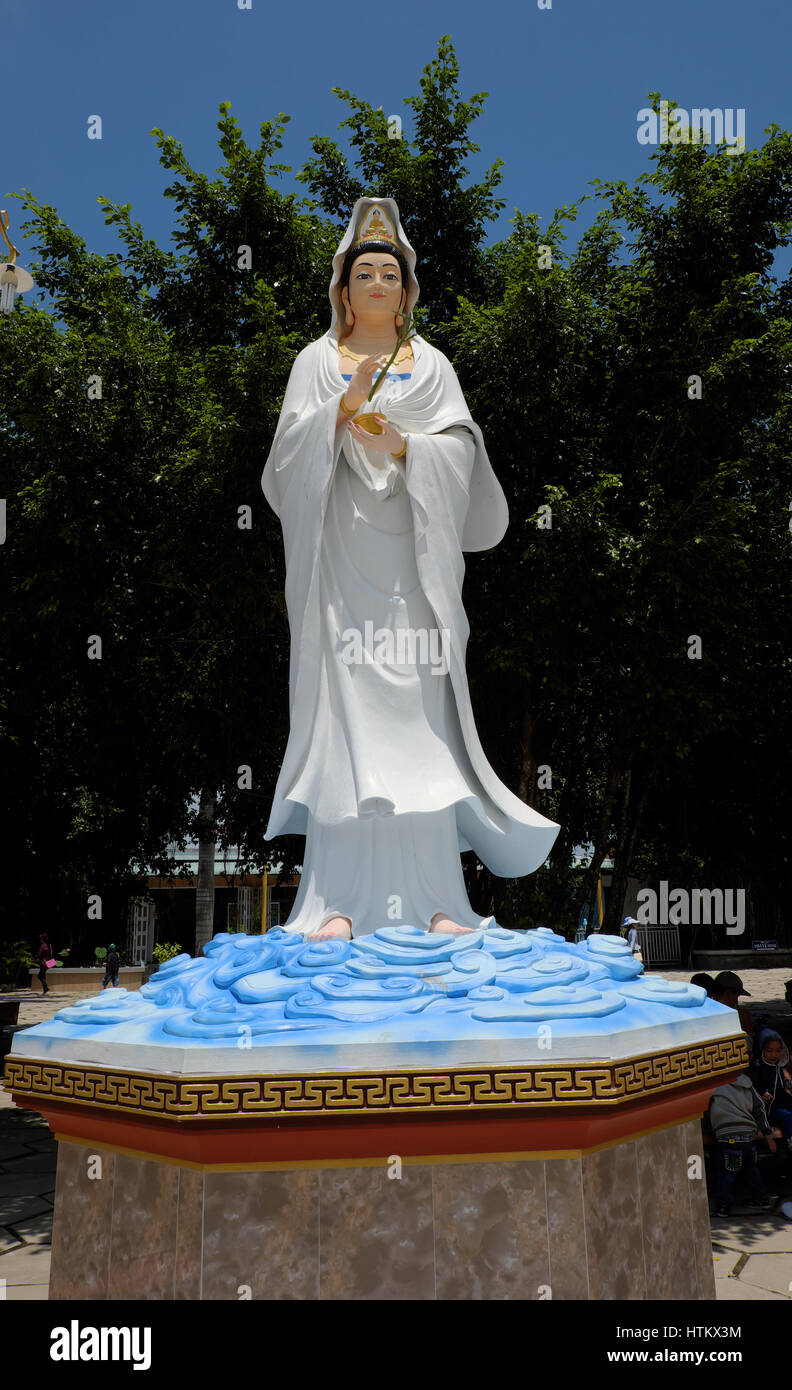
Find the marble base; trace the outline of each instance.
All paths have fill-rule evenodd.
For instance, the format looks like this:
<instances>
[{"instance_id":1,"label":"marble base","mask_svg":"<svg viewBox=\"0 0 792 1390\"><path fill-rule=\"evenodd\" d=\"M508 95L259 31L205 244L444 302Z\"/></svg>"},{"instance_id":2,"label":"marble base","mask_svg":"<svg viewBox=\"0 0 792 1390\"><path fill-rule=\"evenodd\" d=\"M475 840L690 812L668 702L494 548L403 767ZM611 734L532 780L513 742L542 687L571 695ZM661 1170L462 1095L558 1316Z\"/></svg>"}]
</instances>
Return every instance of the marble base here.
<instances>
[{"instance_id":1,"label":"marble base","mask_svg":"<svg viewBox=\"0 0 792 1390\"><path fill-rule=\"evenodd\" d=\"M567 1156L457 1155L404 1160L400 1177L388 1177L398 1167L387 1154L378 1160L253 1166L225 1171L160 1161L61 1138L59 1145L50 1290L52 1300L404 1300L712 1300L715 1293L700 1124L690 1119L586 1153Z\"/></svg>"}]
</instances>

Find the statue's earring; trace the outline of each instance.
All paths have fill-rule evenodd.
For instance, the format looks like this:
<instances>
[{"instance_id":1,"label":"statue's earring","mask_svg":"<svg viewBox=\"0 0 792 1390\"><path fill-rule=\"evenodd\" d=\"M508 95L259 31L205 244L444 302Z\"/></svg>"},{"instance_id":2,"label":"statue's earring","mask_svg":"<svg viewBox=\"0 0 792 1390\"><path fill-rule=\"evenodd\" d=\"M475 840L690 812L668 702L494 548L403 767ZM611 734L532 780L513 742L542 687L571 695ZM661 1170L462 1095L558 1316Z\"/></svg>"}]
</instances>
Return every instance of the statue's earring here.
<instances>
[{"instance_id":1,"label":"statue's earring","mask_svg":"<svg viewBox=\"0 0 792 1390\"><path fill-rule=\"evenodd\" d=\"M404 322L403 314L397 313L395 321L398 328L402 327Z\"/></svg>"},{"instance_id":2,"label":"statue's earring","mask_svg":"<svg viewBox=\"0 0 792 1390\"><path fill-rule=\"evenodd\" d=\"M355 321L354 314L348 301L344 304L345 312L345 322L348 327L352 327Z\"/></svg>"}]
</instances>

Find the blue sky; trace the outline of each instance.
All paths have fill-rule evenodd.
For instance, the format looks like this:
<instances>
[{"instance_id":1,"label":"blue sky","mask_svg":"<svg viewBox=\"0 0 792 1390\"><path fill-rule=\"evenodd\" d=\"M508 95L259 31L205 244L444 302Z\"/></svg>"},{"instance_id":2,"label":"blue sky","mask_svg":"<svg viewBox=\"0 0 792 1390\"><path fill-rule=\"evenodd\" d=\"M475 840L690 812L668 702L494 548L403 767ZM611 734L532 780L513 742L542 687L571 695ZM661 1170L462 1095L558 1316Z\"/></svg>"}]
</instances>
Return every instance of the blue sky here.
<instances>
[{"instance_id":1,"label":"blue sky","mask_svg":"<svg viewBox=\"0 0 792 1390\"><path fill-rule=\"evenodd\" d=\"M508 203L494 236L505 234L514 207L539 214L545 227L554 207L581 197L592 177L632 179L648 166L650 149L636 142L637 116L652 88L688 107L745 108L748 146L762 143L762 129L772 122L792 129L792 8L788 0L656 0L555 0L546 12L533 0L489 0L485 5L447 6L428 0L375 6L252 0L252 10L239 10L236 0L70 0L2 0L5 132L0 190L23 266L35 254L20 230L21 203L8 195L27 187L57 211L98 252L120 249L115 229L105 227L97 196L132 204L132 214L161 245L170 246L172 203L161 195L169 180L149 131L156 125L182 142L190 164L212 175L220 163L216 125L220 101L228 100L248 143L257 146L259 123L283 110L291 115L283 161L300 168L314 133L335 135L344 110L330 88L346 87L388 112L408 116L401 100L416 91L420 70L435 55L439 36L450 32L460 62L462 92L490 91L485 117L476 126L481 152L470 165L478 173L499 155L505 161L502 193ZM103 118L103 140L87 139L87 119L97 113Z\"/></svg>"}]
</instances>

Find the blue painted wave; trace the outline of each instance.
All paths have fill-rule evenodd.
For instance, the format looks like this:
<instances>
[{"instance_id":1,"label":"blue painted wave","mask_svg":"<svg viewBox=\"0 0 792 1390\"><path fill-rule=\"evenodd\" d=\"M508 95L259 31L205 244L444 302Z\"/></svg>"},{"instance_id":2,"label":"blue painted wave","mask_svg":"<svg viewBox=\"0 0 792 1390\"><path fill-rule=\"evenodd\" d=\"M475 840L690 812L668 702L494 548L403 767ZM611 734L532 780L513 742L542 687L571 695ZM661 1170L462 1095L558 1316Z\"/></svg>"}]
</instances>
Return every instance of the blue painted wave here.
<instances>
[{"instance_id":1,"label":"blue painted wave","mask_svg":"<svg viewBox=\"0 0 792 1390\"><path fill-rule=\"evenodd\" d=\"M109 990L56 1013L61 1036L111 1036L139 1041L172 1040L199 1046L226 1040L257 1040L321 1033L322 1042L374 1036L392 1041L487 1035L487 1029L535 1035L538 1023L555 1022L568 1032L613 1016L618 1030L714 1011L702 988L644 974L621 937L593 936L575 945L546 928L517 933L494 925L456 938L401 925L390 926L353 941L312 942L278 928L261 937L221 934L208 943L199 959L181 955L165 964L140 991Z\"/></svg>"}]
</instances>

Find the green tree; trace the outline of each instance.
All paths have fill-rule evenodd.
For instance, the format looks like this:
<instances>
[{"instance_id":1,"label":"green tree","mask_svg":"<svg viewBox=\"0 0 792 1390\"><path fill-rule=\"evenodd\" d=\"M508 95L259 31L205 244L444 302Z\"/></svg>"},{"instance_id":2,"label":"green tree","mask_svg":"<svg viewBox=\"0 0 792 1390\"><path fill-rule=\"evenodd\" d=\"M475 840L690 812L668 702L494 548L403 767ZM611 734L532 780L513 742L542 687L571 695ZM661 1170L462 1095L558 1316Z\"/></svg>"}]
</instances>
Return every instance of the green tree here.
<instances>
[{"instance_id":1,"label":"green tree","mask_svg":"<svg viewBox=\"0 0 792 1390\"><path fill-rule=\"evenodd\" d=\"M762 745L774 746L790 711L781 653L768 650L770 633L789 631L788 522L789 378L792 347L788 282L778 285L772 274L772 254L790 241L792 141L773 127L763 148L738 155L694 145L660 148L653 170L635 183L596 184L604 206L572 256L563 255L563 225L577 209L562 209L541 237L534 218L520 216L502 258L508 285L497 306L462 305L451 335L456 364L510 500L513 520L497 562L473 556L471 663L487 717L484 738L501 741L501 768L527 799L563 824L548 870L518 885L527 914L568 915L570 844L589 840L596 848L583 896L591 896L607 848L615 851L616 869L606 928L616 929L628 875L635 870L667 877L670 866L689 883L692 853L699 883L763 882L777 905L789 891L788 851L768 876L757 876L753 832L779 848L758 780L751 776L750 813L745 803L745 767L758 767ZM773 693L774 730L747 688L744 652L758 640ZM789 810L788 792L768 767L767 789ZM547 763L553 770L553 790L541 791L535 768ZM693 636L701 637L701 660L688 658ZM541 244L552 247L552 266L542 269ZM552 507L552 527L540 525L542 504ZM688 383L701 377L702 399Z\"/></svg>"},{"instance_id":2,"label":"green tree","mask_svg":"<svg viewBox=\"0 0 792 1390\"><path fill-rule=\"evenodd\" d=\"M191 171L178 144L155 131L163 164L177 175L165 194L176 202L178 253L160 251L131 219L129 207L106 204L106 219L117 226L127 254L98 257L29 191L24 196L41 258L32 267L38 287L51 296L52 313L21 302L3 324L3 490L9 501L9 531L2 557L10 600L2 615L4 662L0 700L12 827L7 847L14 870L2 884L13 931L45 923L80 936L89 892L102 894L105 918L117 918L137 870L168 870L167 842L196 832L191 800L214 794L222 842L237 842L259 868L264 854L263 831L287 725L288 647L279 528L261 496L260 477L294 351L319 332L326 310L327 225L271 186L285 121L263 123L259 150L248 150L225 103L219 125L226 166L213 182ZM90 637L101 637L101 660L87 656Z\"/></svg>"},{"instance_id":3,"label":"green tree","mask_svg":"<svg viewBox=\"0 0 792 1390\"><path fill-rule=\"evenodd\" d=\"M488 227L507 203L495 194L502 181L502 159L496 159L479 182L469 182L466 161L481 148L471 139L470 127L481 117L488 92L474 93L467 101L459 94L459 67L450 37L445 35L438 44L437 56L423 69L417 95L406 98L408 129L397 131L383 111L339 87L332 90L350 109L338 128L348 131L353 153L353 173L343 152L329 137L317 136L311 141L314 153L297 176L316 197L312 205L347 225L355 201L362 196L394 197L409 226L408 236L420 260L421 294L419 308L423 331L439 342L463 294L482 302L498 292L497 260L484 244Z\"/></svg>"},{"instance_id":4,"label":"green tree","mask_svg":"<svg viewBox=\"0 0 792 1390\"><path fill-rule=\"evenodd\" d=\"M580 204L560 208L544 233L531 212L516 212L511 235L492 247L485 240L500 209L501 161L474 183L466 171L486 93L463 99L452 43L444 37L407 105L404 138L393 139L387 115L345 91L349 155L320 135L299 177L313 198L307 206L278 187L287 116L261 123L259 149L248 148L225 102L218 123L224 165L213 180L191 168L179 142L154 131L176 213L175 251L158 249L123 205L103 204L124 252L99 258L30 192L24 195L41 256L32 273L52 299L52 312L21 303L2 321L3 491L9 502L0 716L12 824L3 890L9 933L84 922L87 892L100 892L118 914L137 870L169 868L166 846L203 826L203 842L240 843L251 867L262 867L264 826L287 735L288 645L280 532L260 493L260 477L294 353L327 329L330 261L356 196L394 195L419 258L423 332L451 356L510 503L511 528L494 554L469 556L465 598L473 632L467 663L482 743L503 780L563 827L547 867L525 880L494 880L469 856L478 904L520 923L572 926L609 850L617 862L607 927L615 927L628 874L748 888L755 929L775 936L792 883L787 832L791 806L784 756L790 736L789 478L792 287L773 275L773 255L789 245L792 222L792 137L772 126L763 147L740 154L685 144L660 148L636 184L594 182L600 211L571 254L564 245ZM595 853L586 873L572 868L572 848L590 841ZM273 848L290 868L303 844L286 838ZM102 660L89 660L90 638L102 638Z\"/></svg>"}]
</instances>

